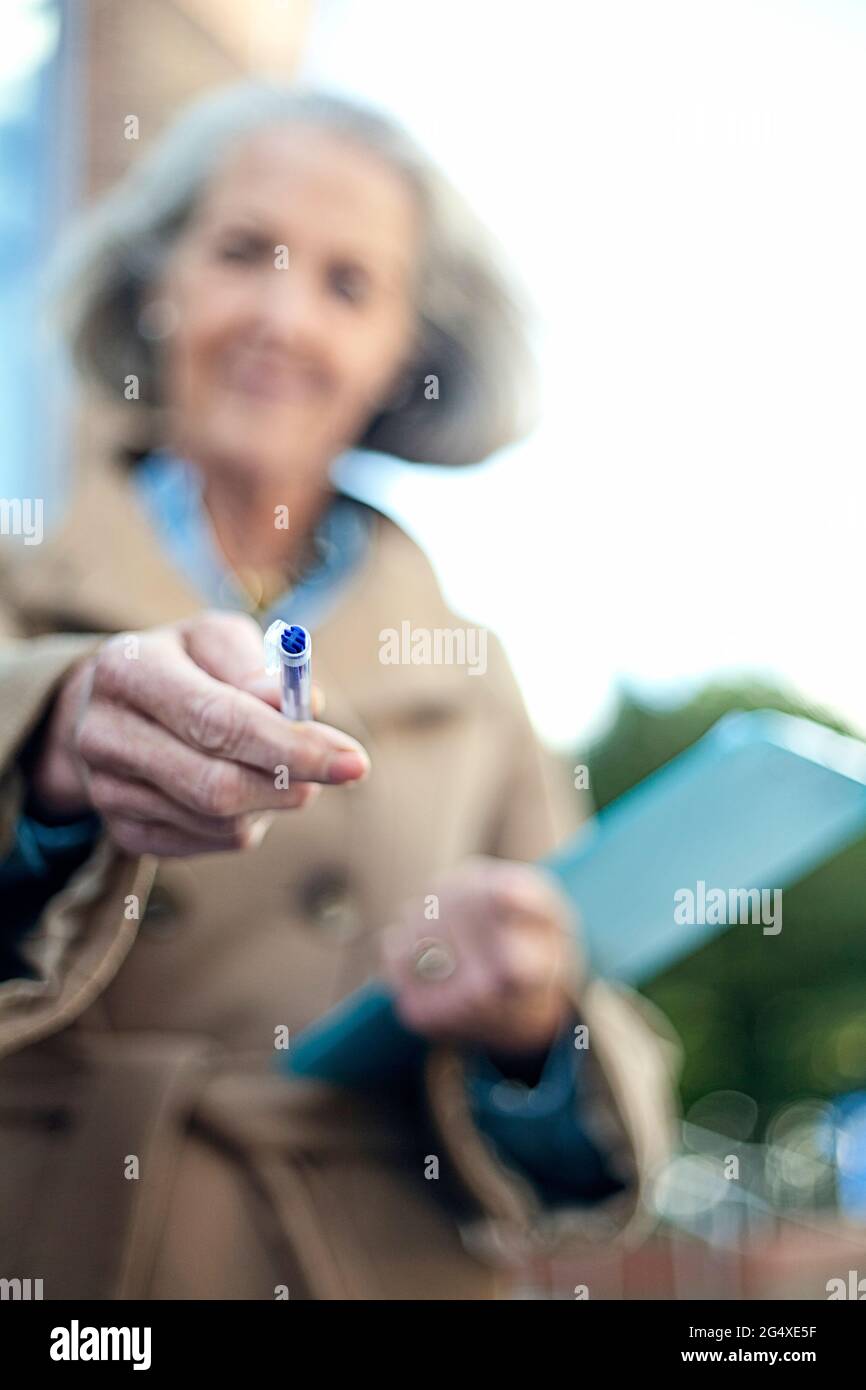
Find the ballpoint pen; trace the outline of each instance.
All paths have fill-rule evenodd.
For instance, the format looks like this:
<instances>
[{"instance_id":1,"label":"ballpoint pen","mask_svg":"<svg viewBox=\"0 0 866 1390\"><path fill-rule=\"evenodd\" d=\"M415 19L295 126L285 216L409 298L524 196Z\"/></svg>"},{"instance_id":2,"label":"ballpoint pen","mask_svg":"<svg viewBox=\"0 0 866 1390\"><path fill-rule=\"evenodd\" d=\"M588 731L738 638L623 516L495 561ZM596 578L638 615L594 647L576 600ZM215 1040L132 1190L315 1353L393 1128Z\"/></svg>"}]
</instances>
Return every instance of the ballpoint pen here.
<instances>
[{"instance_id":1,"label":"ballpoint pen","mask_svg":"<svg viewBox=\"0 0 866 1390\"><path fill-rule=\"evenodd\" d=\"M267 674L280 675L282 714L293 721L308 721L312 719L312 687L311 642L310 634L304 627L277 620L269 626L264 635L265 657L265 667Z\"/></svg>"}]
</instances>

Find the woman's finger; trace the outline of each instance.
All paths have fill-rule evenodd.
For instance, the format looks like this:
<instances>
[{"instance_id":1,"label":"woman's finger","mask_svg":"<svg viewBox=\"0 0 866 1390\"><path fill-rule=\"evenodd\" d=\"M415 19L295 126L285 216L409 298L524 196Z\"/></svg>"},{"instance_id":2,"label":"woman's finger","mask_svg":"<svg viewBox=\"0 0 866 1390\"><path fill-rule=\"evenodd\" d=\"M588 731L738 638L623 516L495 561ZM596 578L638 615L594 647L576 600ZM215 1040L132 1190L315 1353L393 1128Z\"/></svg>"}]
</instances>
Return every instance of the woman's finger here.
<instances>
[{"instance_id":1,"label":"woman's finger","mask_svg":"<svg viewBox=\"0 0 866 1390\"><path fill-rule=\"evenodd\" d=\"M273 813L250 813L229 817L215 817L194 812L173 801L153 786L146 783L119 777L104 771L95 771L88 779L93 806L106 821L113 817L165 823L190 834L224 841L227 849L234 844L241 846L247 842L252 825L266 816L272 817ZM309 784L302 784L294 789L296 804L301 803L302 787Z\"/></svg>"},{"instance_id":2,"label":"woman's finger","mask_svg":"<svg viewBox=\"0 0 866 1390\"><path fill-rule=\"evenodd\" d=\"M196 855L228 852L224 841L205 836L197 836L165 824L117 817L108 824L108 834L120 848L130 855L152 854L161 857L188 857ZM257 831L253 828L246 844L229 846L228 850L235 851L239 848L253 848L257 842Z\"/></svg>"},{"instance_id":3,"label":"woman's finger","mask_svg":"<svg viewBox=\"0 0 866 1390\"><path fill-rule=\"evenodd\" d=\"M123 706L100 703L92 705L78 735L78 749L92 775L99 770L118 778L146 783L174 802L200 815L222 818L260 811L294 809L310 799L304 783L291 777L287 768L277 769L272 777L240 764L208 756L186 746L158 724Z\"/></svg>"},{"instance_id":4,"label":"woman's finger","mask_svg":"<svg viewBox=\"0 0 866 1390\"><path fill-rule=\"evenodd\" d=\"M360 744L345 733L318 722L292 723L259 698L221 682L206 673L181 649L173 633L153 634L141 641L137 659L129 659L117 643L106 644L95 667L93 691L96 698L129 705L159 724L189 748L211 756L246 765L274 776L279 767L286 767L292 777L305 781L339 783L363 777L369 769L369 759Z\"/></svg>"}]
</instances>

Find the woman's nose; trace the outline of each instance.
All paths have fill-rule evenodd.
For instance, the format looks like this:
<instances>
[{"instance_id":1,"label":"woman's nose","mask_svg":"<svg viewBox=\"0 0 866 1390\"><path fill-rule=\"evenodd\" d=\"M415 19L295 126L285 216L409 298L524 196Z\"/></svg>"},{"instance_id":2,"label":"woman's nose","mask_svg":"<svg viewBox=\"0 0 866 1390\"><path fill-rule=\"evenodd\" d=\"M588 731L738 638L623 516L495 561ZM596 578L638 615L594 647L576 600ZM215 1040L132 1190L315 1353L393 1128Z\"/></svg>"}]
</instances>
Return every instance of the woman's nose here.
<instances>
[{"instance_id":1,"label":"woman's nose","mask_svg":"<svg viewBox=\"0 0 866 1390\"><path fill-rule=\"evenodd\" d=\"M262 321L274 336L292 342L314 343L323 331L321 301L311 277L289 266L284 269L276 269L263 286L259 309Z\"/></svg>"}]
</instances>

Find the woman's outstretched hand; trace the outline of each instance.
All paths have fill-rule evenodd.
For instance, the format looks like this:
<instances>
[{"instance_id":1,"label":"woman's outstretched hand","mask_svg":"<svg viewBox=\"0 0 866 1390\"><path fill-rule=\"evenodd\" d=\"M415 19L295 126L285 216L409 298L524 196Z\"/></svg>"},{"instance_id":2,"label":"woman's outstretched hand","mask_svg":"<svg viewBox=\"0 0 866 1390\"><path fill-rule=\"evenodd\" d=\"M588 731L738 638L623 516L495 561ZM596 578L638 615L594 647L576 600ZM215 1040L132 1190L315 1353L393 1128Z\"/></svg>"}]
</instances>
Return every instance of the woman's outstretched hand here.
<instances>
[{"instance_id":1,"label":"woman's outstretched hand","mask_svg":"<svg viewBox=\"0 0 866 1390\"><path fill-rule=\"evenodd\" d=\"M346 734L319 722L290 723L279 712L279 683L264 676L261 629L246 615L211 612L167 626L113 637L70 672L55 701L35 759L29 794L34 809L59 817L98 811L114 841L128 853L180 856L247 848L257 843L273 811L305 807L321 785L358 781L370 768L364 748ZM322 697L314 696L317 713Z\"/></svg>"},{"instance_id":2,"label":"woman's outstretched hand","mask_svg":"<svg viewBox=\"0 0 866 1390\"><path fill-rule=\"evenodd\" d=\"M491 1052L513 1055L547 1050L571 1011L564 984L572 961L569 932L572 923L568 905L541 871L525 864L477 856L443 877L430 896L404 907L399 922L383 932L383 960L385 975L395 993L397 1012L405 1024L427 1038L477 1044Z\"/></svg>"}]
</instances>

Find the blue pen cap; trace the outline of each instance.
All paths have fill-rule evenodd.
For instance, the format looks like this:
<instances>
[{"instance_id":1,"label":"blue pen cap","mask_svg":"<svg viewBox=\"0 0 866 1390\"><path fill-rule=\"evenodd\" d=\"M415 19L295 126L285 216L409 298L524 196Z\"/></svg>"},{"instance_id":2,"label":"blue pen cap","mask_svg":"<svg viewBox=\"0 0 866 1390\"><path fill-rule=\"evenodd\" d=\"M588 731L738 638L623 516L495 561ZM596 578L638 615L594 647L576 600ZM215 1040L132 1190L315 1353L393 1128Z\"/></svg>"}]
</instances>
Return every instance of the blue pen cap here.
<instances>
[{"instance_id":1,"label":"blue pen cap","mask_svg":"<svg viewBox=\"0 0 866 1390\"><path fill-rule=\"evenodd\" d=\"M311 643L309 634L306 629L299 625L294 624L290 626L284 625L280 635L280 643L282 651L287 657L291 665L296 665L309 657Z\"/></svg>"}]
</instances>

